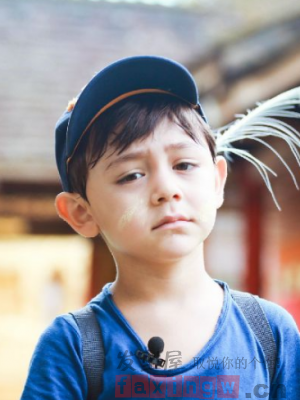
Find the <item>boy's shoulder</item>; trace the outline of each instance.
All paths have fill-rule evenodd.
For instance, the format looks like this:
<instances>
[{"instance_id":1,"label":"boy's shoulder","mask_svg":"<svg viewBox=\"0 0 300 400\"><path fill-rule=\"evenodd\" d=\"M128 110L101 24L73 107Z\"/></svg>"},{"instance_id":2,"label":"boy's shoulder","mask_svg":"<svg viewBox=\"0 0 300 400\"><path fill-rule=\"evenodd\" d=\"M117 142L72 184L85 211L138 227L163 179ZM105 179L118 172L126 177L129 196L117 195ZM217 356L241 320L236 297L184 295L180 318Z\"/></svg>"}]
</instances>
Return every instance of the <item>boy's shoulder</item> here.
<instances>
[{"instance_id":1,"label":"boy's shoulder","mask_svg":"<svg viewBox=\"0 0 300 400\"><path fill-rule=\"evenodd\" d=\"M292 315L284 308L278 304L272 301L266 299L257 295L253 295L247 292L239 291L234 290L230 289L230 293L233 298L239 307L243 303L243 299L239 301L236 297L241 297L247 302L249 298L253 298L257 301L272 329L273 333L278 333L290 329L296 329L298 332L298 328L294 319ZM250 304L253 305L253 302Z\"/></svg>"},{"instance_id":2,"label":"boy's shoulder","mask_svg":"<svg viewBox=\"0 0 300 400\"><path fill-rule=\"evenodd\" d=\"M257 299L262 308L265 313L274 335L276 340L280 336L289 332L295 332L295 331L299 333L299 330L293 317L287 310L278 304L272 301L259 297Z\"/></svg>"},{"instance_id":3,"label":"boy's shoulder","mask_svg":"<svg viewBox=\"0 0 300 400\"><path fill-rule=\"evenodd\" d=\"M44 336L54 335L58 335L62 333L66 333L65 334L78 336L79 334L77 327L77 325L73 317L70 313L64 313L66 314L61 314L55 317L51 322L46 328L43 333Z\"/></svg>"},{"instance_id":4,"label":"boy's shoulder","mask_svg":"<svg viewBox=\"0 0 300 400\"><path fill-rule=\"evenodd\" d=\"M252 330L262 347L266 357L272 359L276 358L276 354L282 356L283 353L289 349L300 346L300 336L298 328L294 319L288 311L279 305L271 301L249 293L230 290L233 300L236 305L236 309L239 321L243 313L242 318L246 320L248 327Z\"/></svg>"},{"instance_id":5,"label":"boy's shoulder","mask_svg":"<svg viewBox=\"0 0 300 400\"><path fill-rule=\"evenodd\" d=\"M35 354L39 354L48 349L53 351L57 351L60 356L66 355L70 355L70 347L74 350L71 353L81 354L81 336L77 325L75 320L70 313L59 315L45 328L40 337L35 350Z\"/></svg>"},{"instance_id":6,"label":"boy's shoulder","mask_svg":"<svg viewBox=\"0 0 300 400\"><path fill-rule=\"evenodd\" d=\"M85 375L82 364L82 344L80 334L73 317L69 314L62 314L55 318L42 333L36 346L30 362L30 372L27 378L21 399L24 400L30 399L53 398L66 398L79 399L83 397L87 390Z\"/></svg>"}]
</instances>

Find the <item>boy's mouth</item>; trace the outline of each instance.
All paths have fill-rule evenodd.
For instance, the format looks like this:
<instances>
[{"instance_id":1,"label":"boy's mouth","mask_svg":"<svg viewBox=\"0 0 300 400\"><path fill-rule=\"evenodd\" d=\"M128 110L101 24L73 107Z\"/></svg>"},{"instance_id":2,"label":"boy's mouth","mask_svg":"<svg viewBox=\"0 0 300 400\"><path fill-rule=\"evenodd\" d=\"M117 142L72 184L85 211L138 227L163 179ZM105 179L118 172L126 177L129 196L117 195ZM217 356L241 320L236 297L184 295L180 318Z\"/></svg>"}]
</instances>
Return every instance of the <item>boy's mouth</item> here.
<instances>
[{"instance_id":1,"label":"boy's mouth","mask_svg":"<svg viewBox=\"0 0 300 400\"><path fill-rule=\"evenodd\" d=\"M157 225L153 228L153 230L158 228L166 224L174 223L175 222L179 221L183 221L187 222L191 220L185 217L186 216L178 215L169 215L171 216L166 216L159 221Z\"/></svg>"}]
</instances>

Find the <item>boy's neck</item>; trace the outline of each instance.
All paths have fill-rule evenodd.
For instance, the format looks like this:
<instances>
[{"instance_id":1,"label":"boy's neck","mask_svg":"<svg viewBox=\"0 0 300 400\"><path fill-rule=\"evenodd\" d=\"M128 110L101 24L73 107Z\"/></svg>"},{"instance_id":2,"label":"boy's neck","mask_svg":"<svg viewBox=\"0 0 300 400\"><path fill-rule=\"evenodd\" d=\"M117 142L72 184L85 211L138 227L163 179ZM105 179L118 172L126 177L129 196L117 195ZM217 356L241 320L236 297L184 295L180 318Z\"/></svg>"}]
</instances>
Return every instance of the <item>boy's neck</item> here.
<instances>
[{"instance_id":1,"label":"boy's neck","mask_svg":"<svg viewBox=\"0 0 300 400\"><path fill-rule=\"evenodd\" d=\"M209 294L216 291L218 286L208 274L205 270L203 251L203 246L199 246L197 250L188 256L179 260L168 263L158 264L160 263L143 262L121 258L117 258L118 270L117 277L111 288L114 299L117 303L129 302L160 303L179 302L183 304L194 300L198 301L202 298L207 298Z\"/></svg>"}]
</instances>

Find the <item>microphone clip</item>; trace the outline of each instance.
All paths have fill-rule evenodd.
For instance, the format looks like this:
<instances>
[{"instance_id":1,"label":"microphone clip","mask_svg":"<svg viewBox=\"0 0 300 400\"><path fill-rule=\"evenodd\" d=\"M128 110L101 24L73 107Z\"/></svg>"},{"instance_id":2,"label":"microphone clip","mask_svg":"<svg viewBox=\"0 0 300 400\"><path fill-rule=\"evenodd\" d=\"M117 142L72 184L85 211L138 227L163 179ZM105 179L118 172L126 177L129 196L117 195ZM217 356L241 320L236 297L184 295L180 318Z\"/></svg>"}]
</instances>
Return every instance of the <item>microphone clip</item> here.
<instances>
[{"instance_id":1,"label":"microphone clip","mask_svg":"<svg viewBox=\"0 0 300 400\"><path fill-rule=\"evenodd\" d=\"M136 354L137 357L143 361L146 361L155 366L155 368L159 367L163 368L165 364L165 360L161 358L157 357L156 357L150 353L141 351L142 350L137 350L135 354Z\"/></svg>"}]
</instances>

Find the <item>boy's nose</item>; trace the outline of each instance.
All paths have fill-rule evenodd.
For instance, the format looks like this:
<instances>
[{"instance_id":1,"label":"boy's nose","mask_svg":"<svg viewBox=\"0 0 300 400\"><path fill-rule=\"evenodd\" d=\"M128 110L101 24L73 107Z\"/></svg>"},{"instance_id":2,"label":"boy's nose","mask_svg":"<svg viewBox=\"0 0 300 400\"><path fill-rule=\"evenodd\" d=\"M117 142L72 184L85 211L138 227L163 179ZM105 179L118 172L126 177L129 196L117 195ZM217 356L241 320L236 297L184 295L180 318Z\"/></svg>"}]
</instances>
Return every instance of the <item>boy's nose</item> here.
<instances>
[{"instance_id":1,"label":"boy's nose","mask_svg":"<svg viewBox=\"0 0 300 400\"><path fill-rule=\"evenodd\" d=\"M155 190L153 190L151 197L152 204L157 205L162 203L171 201L173 200L178 201L182 199L182 193L181 191L175 183L167 180L165 180L159 184L157 184Z\"/></svg>"}]
</instances>

